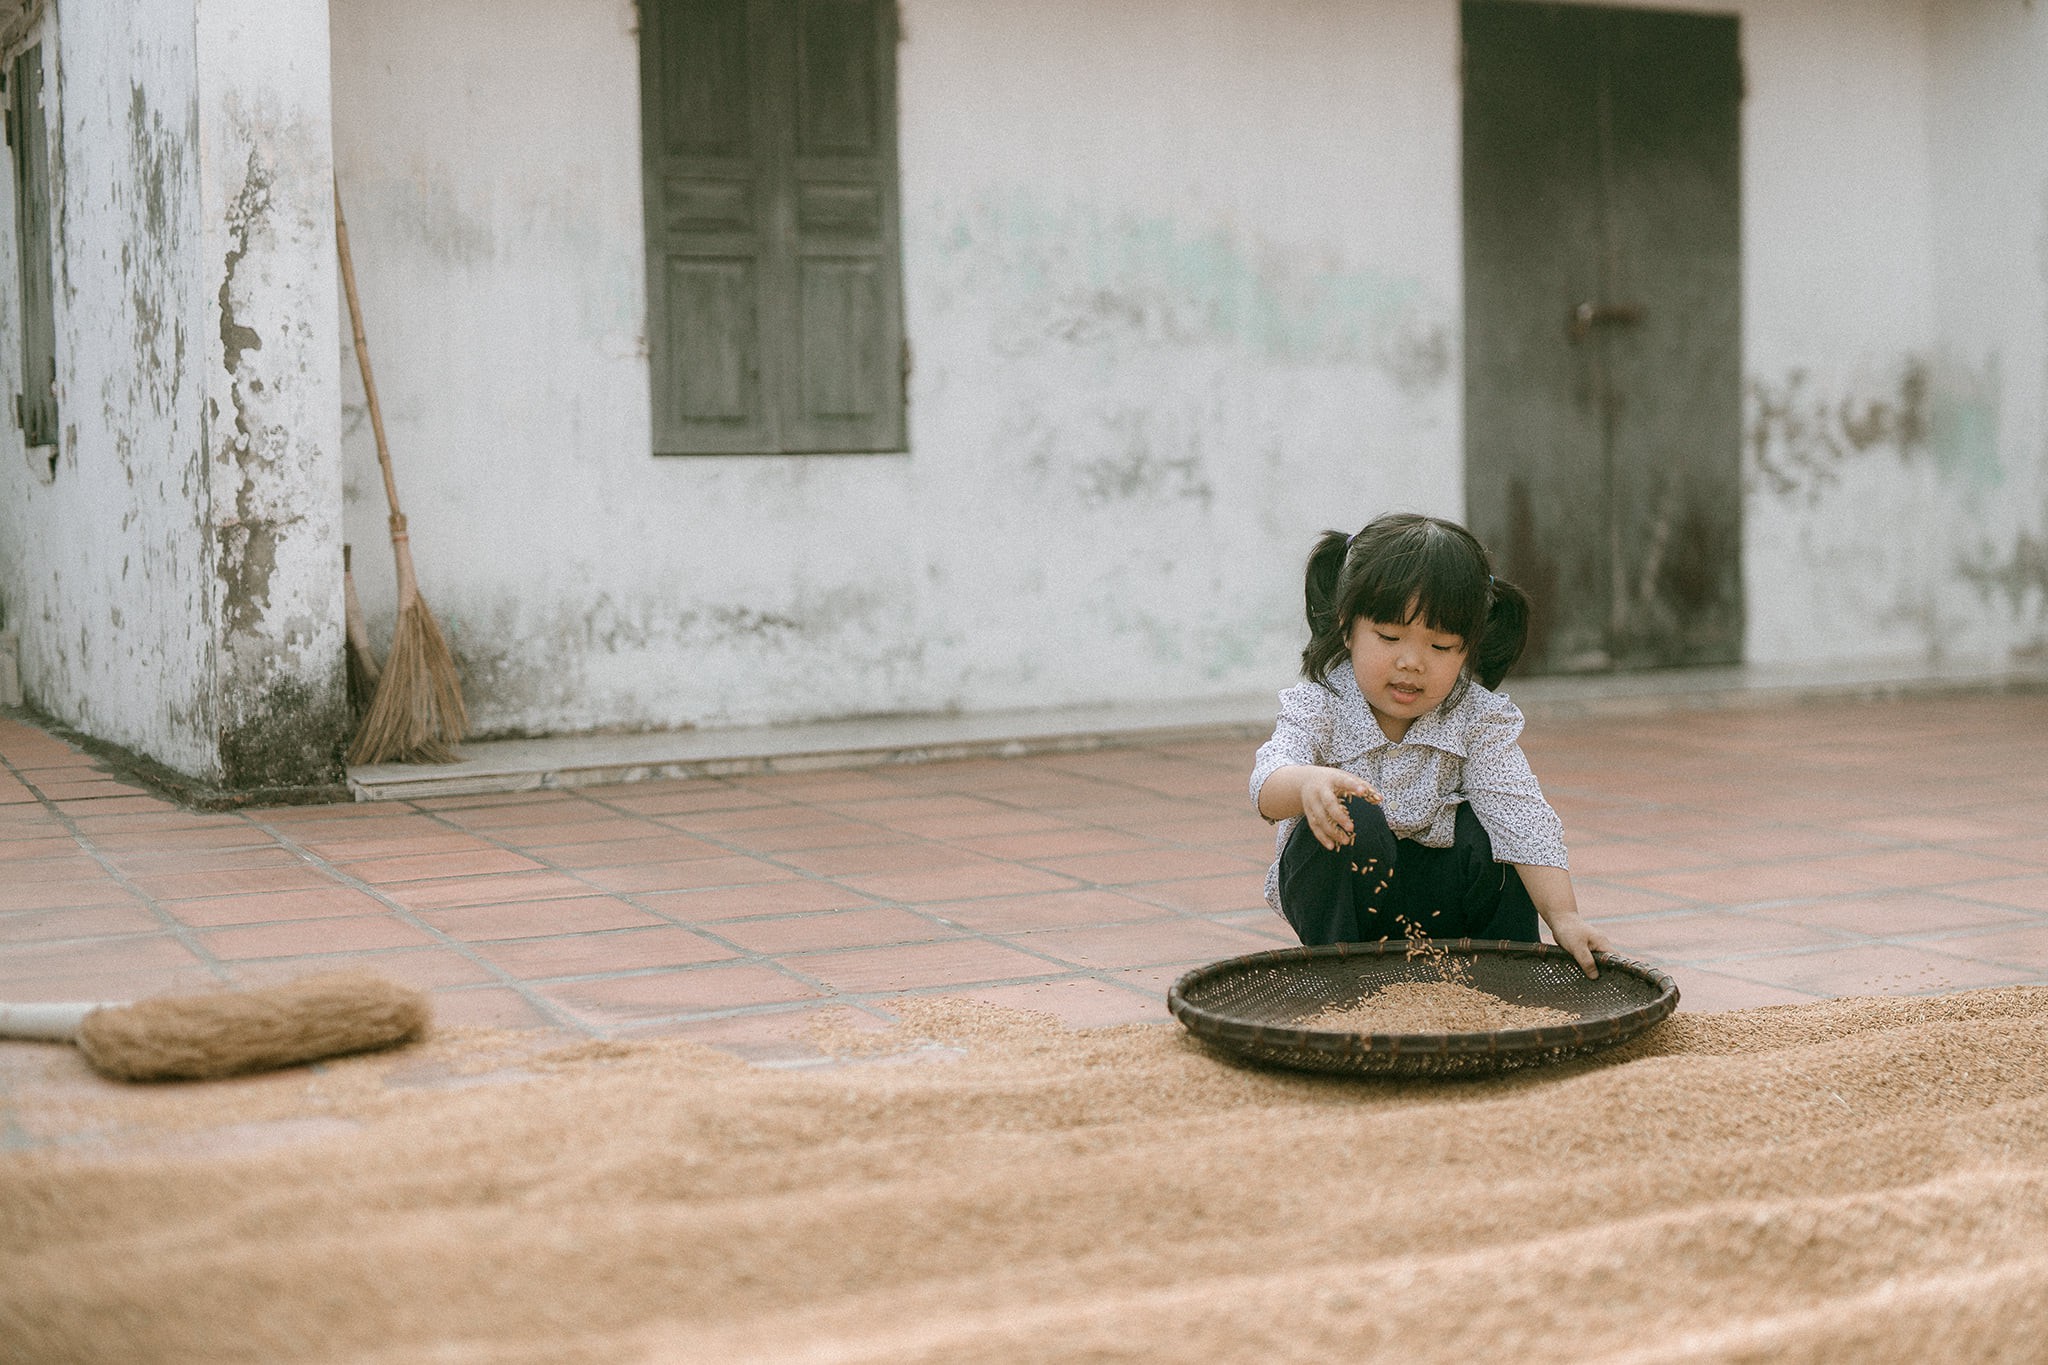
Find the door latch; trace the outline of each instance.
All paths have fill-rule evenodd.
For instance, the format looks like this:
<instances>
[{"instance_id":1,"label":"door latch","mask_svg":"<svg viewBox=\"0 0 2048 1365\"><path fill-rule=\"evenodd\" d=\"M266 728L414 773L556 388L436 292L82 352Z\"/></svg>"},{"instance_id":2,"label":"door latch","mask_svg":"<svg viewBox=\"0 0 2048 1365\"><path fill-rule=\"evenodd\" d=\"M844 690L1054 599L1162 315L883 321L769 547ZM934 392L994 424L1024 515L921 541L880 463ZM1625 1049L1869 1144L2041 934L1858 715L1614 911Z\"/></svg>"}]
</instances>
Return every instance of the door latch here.
<instances>
[{"instance_id":1,"label":"door latch","mask_svg":"<svg viewBox=\"0 0 2048 1365\"><path fill-rule=\"evenodd\" d=\"M1612 304L1597 304L1589 301L1580 303L1573 309L1568 329L1571 340L1575 343L1582 341L1598 326L1613 325L1633 326L1642 322L1644 314L1642 307L1634 303Z\"/></svg>"}]
</instances>

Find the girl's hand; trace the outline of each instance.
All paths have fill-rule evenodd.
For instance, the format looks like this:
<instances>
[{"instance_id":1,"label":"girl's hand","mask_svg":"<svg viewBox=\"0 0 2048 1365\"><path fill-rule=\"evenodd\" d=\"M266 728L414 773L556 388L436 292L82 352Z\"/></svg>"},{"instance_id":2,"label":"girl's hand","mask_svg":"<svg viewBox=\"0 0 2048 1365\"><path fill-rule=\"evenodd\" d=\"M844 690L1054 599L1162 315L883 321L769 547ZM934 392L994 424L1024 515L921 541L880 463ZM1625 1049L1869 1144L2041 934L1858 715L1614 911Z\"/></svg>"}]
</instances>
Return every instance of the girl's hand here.
<instances>
[{"instance_id":1,"label":"girl's hand","mask_svg":"<svg viewBox=\"0 0 2048 1365\"><path fill-rule=\"evenodd\" d=\"M1586 977L1597 978L1598 970L1593 954L1598 951L1611 951L1611 945L1604 933L1586 923L1577 909L1575 893L1569 874L1565 869L1538 865L1516 864L1517 870L1540 916L1549 928L1556 944L1570 953Z\"/></svg>"},{"instance_id":2,"label":"girl's hand","mask_svg":"<svg viewBox=\"0 0 2048 1365\"><path fill-rule=\"evenodd\" d=\"M1382 798L1365 780L1340 769L1316 767L1305 772L1301 787L1302 814L1316 838L1327 850L1336 851L1349 843L1355 832L1353 822L1345 803L1348 797L1361 796L1377 805Z\"/></svg>"},{"instance_id":3,"label":"girl's hand","mask_svg":"<svg viewBox=\"0 0 2048 1365\"><path fill-rule=\"evenodd\" d=\"M1587 977L1596 979L1599 973L1593 957L1594 952L1611 951L1612 945L1604 933L1589 924L1575 912L1546 916L1545 919L1557 944L1570 953Z\"/></svg>"}]
</instances>

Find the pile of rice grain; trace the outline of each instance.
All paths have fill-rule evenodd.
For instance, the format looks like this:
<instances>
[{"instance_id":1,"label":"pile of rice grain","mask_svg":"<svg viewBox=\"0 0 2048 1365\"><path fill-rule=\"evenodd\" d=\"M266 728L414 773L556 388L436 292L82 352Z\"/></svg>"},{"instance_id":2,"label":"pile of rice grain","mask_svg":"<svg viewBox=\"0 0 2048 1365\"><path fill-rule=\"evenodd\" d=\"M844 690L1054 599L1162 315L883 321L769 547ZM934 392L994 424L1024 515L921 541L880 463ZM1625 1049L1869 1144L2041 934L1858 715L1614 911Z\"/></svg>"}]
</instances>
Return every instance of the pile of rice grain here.
<instances>
[{"instance_id":1,"label":"pile of rice grain","mask_svg":"<svg viewBox=\"0 0 2048 1365\"><path fill-rule=\"evenodd\" d=\"M1479 1080L1393 1082L1263 1072L1218 1062L1172 1024L1072 1033L1047 1020L956 1003L904 1001L909 1056L801 1072L759 1069L677 1042L637 1042L530 1058L491 1038L453 1039L256 1081L142 1090L95 1081L70 1049L36 1051L43 1078L14 1062L30 1044L0 1044L0 1356L49 1364L105 1360L582 1362L1443 1361L2036 1361L2048 1304L2048 990L2015 988L1924 999L1861 999L1672 1020L1598 1058ZM66 1132L99 1134L91 1148L21 1147ZM195 1146L211 1132L240 1144L234 1153ZM468 1089L415 1088L434 1074Z\"/></svg>"},{"instance_id":2,"label":"pile of rice grain","mask_svg":"<svg viewBox=\"0 0 2048 1365\"><path fill-rule=\"evenodd\" d=\"M1369 1034L1403 1034L1485 1032L1573 1023L1577 1016L1554 1008L1515 1004L1469 985L1450 981L1410 981L1387 984L1348 1005L1329 1005L1302 1020L1303 1025L1312 1029Z\"/></svg>"}]
</instances>

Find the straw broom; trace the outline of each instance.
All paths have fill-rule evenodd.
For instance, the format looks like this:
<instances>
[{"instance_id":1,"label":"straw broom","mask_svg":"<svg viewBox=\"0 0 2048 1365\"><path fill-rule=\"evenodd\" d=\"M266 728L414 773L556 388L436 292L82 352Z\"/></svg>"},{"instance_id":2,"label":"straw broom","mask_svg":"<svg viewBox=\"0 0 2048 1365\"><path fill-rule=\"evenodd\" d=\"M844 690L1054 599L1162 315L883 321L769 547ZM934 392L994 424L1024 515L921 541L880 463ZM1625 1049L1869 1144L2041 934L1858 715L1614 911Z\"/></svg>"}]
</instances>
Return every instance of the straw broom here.
<instances>
[{"instance_id":1,"label":"straw broom","mask_svg":"<svg viewBox=\"0 0 2048 1365\"><path fill-rule=\"evenodd\" d=\"M429 1027L429 1005L423 993L358 970L320 974L260 989L161 996L130 1003L0 1004L0 1038L74 1043L94 1069L111 1078L135 1081L215 1078L306 1063L328 1057L387 1048L420 1038Z\"/></svg>"},{"instance_id":2,"label":"straw broom","mask_svg":"<svg viewBox=\"0 0 2048 1365\"><path fill-rule=\"evenodd\" d=\"M345 649L347 694L351 717L359 723L366 712L374 695L381 673L371 646L364 615L351 570L351 546L343 544L346 645Z\"/></svg>"},{"instance_id":3,"label":"straw broom","mask_svg":"<svg viewBox=\"0 0 2048 1365\"><path fill-rule=\"evenodd\" d=\"M410 549L406 519L401 510L368 353L338 182L334 193L337 248L357 356L390 513L389 521L396 571L398 615L392 644L368 711L346 757L350 764L459 761L452 747L466 731L467 719L457 671L443 634L419 592Z\"/></svg>"}]
</instances>

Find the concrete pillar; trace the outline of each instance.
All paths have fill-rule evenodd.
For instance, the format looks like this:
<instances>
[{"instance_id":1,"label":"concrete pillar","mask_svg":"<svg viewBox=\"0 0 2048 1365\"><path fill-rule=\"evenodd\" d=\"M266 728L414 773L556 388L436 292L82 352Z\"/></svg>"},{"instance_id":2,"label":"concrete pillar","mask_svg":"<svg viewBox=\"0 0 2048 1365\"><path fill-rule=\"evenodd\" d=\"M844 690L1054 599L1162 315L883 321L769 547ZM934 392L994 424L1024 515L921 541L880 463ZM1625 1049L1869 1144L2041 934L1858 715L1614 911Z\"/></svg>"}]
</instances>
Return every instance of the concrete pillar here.
<instances>
[{"instance_id":1,"label":"concrete pillar","mask_svg":"<svg viewBox=\"0 0 2048 1365\"><path fill-rule=\"evenodd\" d=\"M197 116L205 321L199 336L216 654L214 680L220 784L235 789L296 786L334 780L348 722L342 661L340 354L333 222L329 20L326 0L196 0Z\"/></svg>"}]
</instances>

